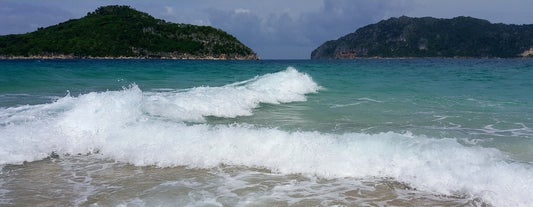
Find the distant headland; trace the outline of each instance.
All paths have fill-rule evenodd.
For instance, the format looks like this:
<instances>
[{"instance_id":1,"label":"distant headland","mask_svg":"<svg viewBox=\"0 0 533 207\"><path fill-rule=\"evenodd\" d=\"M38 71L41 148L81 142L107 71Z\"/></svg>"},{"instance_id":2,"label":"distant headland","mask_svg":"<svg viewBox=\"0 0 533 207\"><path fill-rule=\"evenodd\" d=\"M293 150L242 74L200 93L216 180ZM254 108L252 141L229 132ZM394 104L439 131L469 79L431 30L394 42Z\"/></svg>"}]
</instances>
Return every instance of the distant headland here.
<instances>
[{"instance_id":1,"label":"distant headland","mask_svg":"<svg viewBox=\"0 0 533 207\"><path fill-rule=\"evenodd\" d=\"M71 20L26 34L0 36L0 59L192 59L255 60L259 59L255 52L228 33L213 27L171 23L156 18L127 6L106 6L99 8L93 12L89 12L86 17Z\"/></svg>"},{"instance_id":2,"label":"distant headland","mask_svg":"<svg viewBox=\"0 0 533 207\"><path fill-rule=\"evenodd\" d=\"M311 59L344 59L367 58L439 57L462 58L508 58L533 57L533 24L523 25L493 24L486 20L469 17L458 17L450 19L439 19L430 17L414 18L404 16L397 18L391 18L361 28L336 40L326 42L311 52Z\"/></svg>"}]
</instances>

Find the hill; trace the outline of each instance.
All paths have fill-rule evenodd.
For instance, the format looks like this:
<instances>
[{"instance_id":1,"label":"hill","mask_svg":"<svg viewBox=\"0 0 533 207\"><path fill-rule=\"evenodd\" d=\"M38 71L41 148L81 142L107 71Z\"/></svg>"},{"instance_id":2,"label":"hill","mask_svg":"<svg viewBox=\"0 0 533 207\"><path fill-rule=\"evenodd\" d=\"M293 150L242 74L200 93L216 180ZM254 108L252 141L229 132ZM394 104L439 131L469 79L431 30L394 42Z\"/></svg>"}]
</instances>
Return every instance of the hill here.
<instances>
[{"instance_id":1,"label":"hill","mask_svg":"<svg viewBox=\"0 0 533 207\"><path fill-rule=\"evenodd\" d=\"M363 27L339 39L326 42L312 52L311 59L350 59L362 57L490 57L508 58L533 56L533 25L519 25L493 24L485 20L468 17L458 17L451 19L439 19L430 17L414 18L402 16L398 18L393 18Z\"/></svg>"},{"instance_id":2,"label":"hill","mask_svg":"<svg viewBox=\"0 0 533 207\"><path fill-rule=\"evenodd\" d=\"M258 59L257 55L249 48L224 31L207 26L200 26L170 23L153 17L149 15L126 6L106 6L89 13L83 18L71 20L26 34L0 36L0 58L12 58L145 58L168 59Z\"/></svg>"}]
</instances>

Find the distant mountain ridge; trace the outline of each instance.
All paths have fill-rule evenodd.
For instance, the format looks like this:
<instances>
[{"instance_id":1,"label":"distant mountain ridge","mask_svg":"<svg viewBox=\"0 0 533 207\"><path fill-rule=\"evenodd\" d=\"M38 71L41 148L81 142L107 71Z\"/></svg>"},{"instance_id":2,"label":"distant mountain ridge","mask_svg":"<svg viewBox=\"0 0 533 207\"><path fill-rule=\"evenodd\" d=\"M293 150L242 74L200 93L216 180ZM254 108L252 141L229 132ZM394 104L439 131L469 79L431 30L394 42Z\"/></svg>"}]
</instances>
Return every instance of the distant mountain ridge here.
<instances>
[{"instance_id":1,"label":"distant mountain ridge","mask_svg":"<svg viewBox=\"0 0 533 207\"><path fill-rule=\"evenodd\" d=\"M135 10L128 6L107 6L98 8L95 12L90 12L83 18L71 20L26 34L0 36L0 58L4 59L39 58L143 58L166 59L258 59L257 55L248 47L226 32L207 26L198 26L186 24L177 24L154 18L146 13Z\"/></svg>"},{"instance_id":2,"label":"distant mountain ridge","mask_svg":"<svg viewBox=\"0 0 533 207\"><path fill-rule=\"evenodd\" d=\"M486 20L469 17L458 17L450 19L441 19L429 17L417 18L403 16L398 18L391 18L361 28L336 40L328 41L311 52L311 59L349 59L371 57L475 57L501 58L533 57L533 24L523 25L493 24Z\"/></svg>"}]
</instances>

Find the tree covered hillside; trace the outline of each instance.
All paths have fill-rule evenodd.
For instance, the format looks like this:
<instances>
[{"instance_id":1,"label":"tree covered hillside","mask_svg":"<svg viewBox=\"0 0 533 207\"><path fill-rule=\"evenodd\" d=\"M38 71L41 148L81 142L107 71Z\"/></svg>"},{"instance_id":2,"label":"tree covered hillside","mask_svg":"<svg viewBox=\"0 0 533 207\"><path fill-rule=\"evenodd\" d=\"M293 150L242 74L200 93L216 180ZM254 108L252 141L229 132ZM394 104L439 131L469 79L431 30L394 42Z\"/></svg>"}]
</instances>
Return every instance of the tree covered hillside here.
<instances>
[{"instance_id":1,"label":"tree covered hillside","mask_svg":"<svg viewBox=\"0 0 533 207\"><path fill-rule=\"evenodd\" d=\"M500 57L507 58L533 56L533 25L519 25L493 24L485 20L468 17L458 17L451 19L439 19L430 17L418 18L403 17L393 18L363 27L337 40L328 41L313 51L311 55L311 59L348 59L362 57Z\"/></svg>"},{"instance_id":2,"label":"tree covered hillside","mask_svg":"<svg viewBox=\"0 0 533 207\"><path fill-rule=\"evenodd\" d=\"M106 6L89 13L84 18L71 20L26 34L0 36L0 55L6 57L26 57L37 56L48 57L67 56L77 58L106 57L162 58L195 59L213 58L218 59L257 59L256 55L252 50L224 31L207 26L200 26L170 23L153 17L147 14L133 9L128 6Z\"/></svg>"}]
</instances>

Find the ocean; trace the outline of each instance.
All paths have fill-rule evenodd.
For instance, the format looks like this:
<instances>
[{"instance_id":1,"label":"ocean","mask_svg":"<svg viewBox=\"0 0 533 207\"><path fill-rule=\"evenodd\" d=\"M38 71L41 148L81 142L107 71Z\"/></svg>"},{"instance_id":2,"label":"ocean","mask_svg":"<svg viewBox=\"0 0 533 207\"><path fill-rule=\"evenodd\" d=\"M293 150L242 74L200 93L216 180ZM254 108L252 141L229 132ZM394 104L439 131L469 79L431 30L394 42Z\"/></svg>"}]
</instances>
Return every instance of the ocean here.
<instances>
[{"instance_id":1,"label":"ocean","mask_svg":"<svg viewBox=\"0 0 533 207\"><path fill-rule=\"evenodd\" d=\"M0 206L514 206L533 206L533 59L363 59L346 61L279 60L247 61L95 60L5 60L0 62Z\"/></svg>"}]
</instances>

